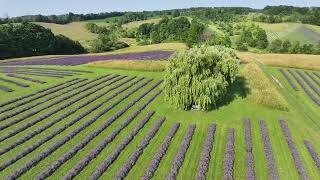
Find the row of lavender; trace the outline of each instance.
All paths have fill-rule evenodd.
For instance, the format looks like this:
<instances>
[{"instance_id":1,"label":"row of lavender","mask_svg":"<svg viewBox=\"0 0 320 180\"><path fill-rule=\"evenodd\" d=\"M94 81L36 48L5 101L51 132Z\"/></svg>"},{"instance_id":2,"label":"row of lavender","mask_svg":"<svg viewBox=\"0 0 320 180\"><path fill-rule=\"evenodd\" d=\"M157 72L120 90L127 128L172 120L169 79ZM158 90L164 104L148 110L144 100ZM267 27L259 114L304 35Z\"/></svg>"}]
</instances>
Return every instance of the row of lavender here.
<instances>
[{"instance_id":1,"label":"row of lavender","mask_svg":"<svg viewBox=\"0 0 320 180\"><path fill-rule=\"evenodd\" d=\"M295 73L293 70L289 69L288 70L289 74L290 74L308 95L311 99L313 101L319 106L320 106L320 74L317 72L313 72L314 76L309 72L305 72L305 74L300 70L295 70ZM299 90L294 81L281 67L279 70L289 83L294 90L297 91ZM298 74L300 77L300 78L297 76ZM318 76L318 78L314 77L317 76ZM309 89L311 88L312 90Z\"/></svg>"},{"instance_id":2,"label":"row of lavender","mask_svg":"<svg viewBox=\"0 0 320 180\"><path fill-rule=\"evenodd\" d=\"M139 52L129 53L119 54L103 55L87 56L89 55L81 56L71 56L52 58L46 58L31 59L25 60L9 61L0 63L0 66L17 65L74 65L85 64L90 62L106 60L140 60L161 59L166 59L170 57L173 53L174 52L168 51L151 51L147 52Z\"/></svg>"},{"instance_id":3,"label":"row of lavender","mask_svg":"<svg viewBox=\"0 0 320 180\"><path fill-rule=\"evenodd\" d=\"M82 75L80 74L82 73L91 73L90 71L72 70L61 69L49 68L24 67L12 67L8 66L10 67L0 67L0 73L5 73L8 78L9 76L9 79L0 77L0 81L20 87L21 87L25 88L30 86L29 85L24 83L19 82L19 80L28 81L28 82L44 84L47 82L41 80L29 77L28 78L29 75L34 76L46 77L59 78L63 78L66 76ZM0 90L7 92L13 92L13 90L7 86L1 85ZM17 80L12 80L15 79Z\"/></svg>"}]
</instances>

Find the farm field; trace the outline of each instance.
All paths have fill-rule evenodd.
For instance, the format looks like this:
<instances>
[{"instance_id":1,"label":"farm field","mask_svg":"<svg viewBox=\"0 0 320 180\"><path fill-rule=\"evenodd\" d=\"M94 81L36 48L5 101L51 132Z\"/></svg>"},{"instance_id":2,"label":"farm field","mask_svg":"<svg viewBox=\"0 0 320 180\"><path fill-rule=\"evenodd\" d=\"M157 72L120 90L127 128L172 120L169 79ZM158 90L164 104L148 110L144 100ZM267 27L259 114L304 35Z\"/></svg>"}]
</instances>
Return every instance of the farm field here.
<instances>
[{"instance_id":1,"label":"farm field","mask_svg":"<svg viewBox=\"0 0 320 180\"><path fill-rule=\"evenodd\" d=\"M277 23L273 24L261 23L255 23L257 24L265 30L266 30L268 36L268 40L271 41L277 39L287 39L293 42L295 41L299 41L301 43L312 44L317 45L320 39L319 28L318 26L304 24L294 23Z\"/></svg>"},{"instance_id":2,"label":"farm field","mask_svg":"<svg viewBox=\"0 0 320 180\"><path fill-rule=\"evenodd\" d=\"M262 64L261 66L273 85L279 90L288 103L288 111L281 111L255 104L247 98L248 92L243 78L239 77L229 91L227 100L218 109L207 112L177 110L165 101L161 83L165 72L120 69L110 66L93 64L84 64L73 66L41 65L24 66L20 68L30 74L19 74L21 70L7 66L0 66L0 78L9 79L29 86L23 87L7 82L0 83L14 92L1 91L0 108L0 179L7 177L26 179L56 179L67 178L84 179L93 178L110 179L114 178L139 179L162 179L167 176L178 179L193 179L204 175L199 172L207 171L206 179L221 179L229 174L235 179L243 179L252 174L258 179L268 179L269 175L283 179L299 179L300 175L312 179L320 179L320 172L309 152L309 148L320 154L319 132L320 124L319 105L308 95L307 90L319 101L320 95L315 92L320 89L318 70L292 69L281 66L296 88L295 90L279 69L279 64ZM7 76L8 72L29 78L30 80ZM31 82L30 78L45 82L47 83ZM247 167L247 161L255 165ZM38 92L46 88L51 88L46 91ZM272 154L264 152L271 149ZM13 100L23 96L27 98ZM226 152L230 155L226 161ZM288 69L292 71L295 76L289 73ZM310 146L305 146L305 139ZM199 171L199 164L204 165ZM305 76L301 76L298 71L302 72ZM275 165L268 168L274 161ZM49 76L63 76L58 78Z\"/></svg>"}]
</instances>

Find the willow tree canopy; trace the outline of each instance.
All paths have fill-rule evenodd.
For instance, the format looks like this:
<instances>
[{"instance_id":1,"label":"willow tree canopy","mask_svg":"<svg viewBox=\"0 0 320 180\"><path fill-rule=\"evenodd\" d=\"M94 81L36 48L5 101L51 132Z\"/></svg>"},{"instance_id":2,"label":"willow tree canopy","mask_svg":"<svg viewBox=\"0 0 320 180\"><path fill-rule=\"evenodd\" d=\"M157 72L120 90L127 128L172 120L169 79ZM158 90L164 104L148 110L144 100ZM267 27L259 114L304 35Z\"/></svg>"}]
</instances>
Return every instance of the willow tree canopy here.
<instances>
[{"instance_id":1,"label":"willow tree canopy","mask_svg":"<svg viewBox=\"0 0 320 180\"><path fill-rule=\"evenodd\" d=\"M221 46L203 46L176 53L170 58L168 67L166 71L164 83L164 91L167 100L176 107L180 109L189 110L193 104L198 105L201 110L208 110L217 106L217 103L226 95L228 86L234 82L239 69L239 61L234 51L228 48Z\"/></svg>"}]
</instances>

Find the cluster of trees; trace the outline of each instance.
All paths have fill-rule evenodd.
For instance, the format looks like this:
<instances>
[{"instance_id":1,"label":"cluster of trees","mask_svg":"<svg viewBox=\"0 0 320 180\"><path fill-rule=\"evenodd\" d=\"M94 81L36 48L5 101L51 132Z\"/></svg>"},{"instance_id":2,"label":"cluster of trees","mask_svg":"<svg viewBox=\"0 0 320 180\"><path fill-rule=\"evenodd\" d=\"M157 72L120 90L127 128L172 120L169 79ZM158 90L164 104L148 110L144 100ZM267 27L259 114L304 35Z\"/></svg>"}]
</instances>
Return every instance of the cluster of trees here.
<instances>
[{"instance_id":1,"label":"cluster of trees","mask_svg":"<svg viewBox=\"0 0 320 180\"><path fill-rule=\"evenodd\" d=\"M39 55L56 54L75 54L86 53L85 49L81 46L79 42L70 39L62 35L55 36L50 30L38 25L30 23L22 23L20 24L9 24L0 26L0 59L16 57L31 56Z\"/></svg>"},{"instance_id":2,"label":"cluster of trees","mask_svg":"<svg viewBox=\"0 0 320 180\"><path fill-rule=\"evenodd\" d=\"M266 6L262 11L260 15L255 17L254 16L254 20L264 22L270 23L289 22L300 22L309 24L320 25L320 7L310 7L312 8L307 7L303 7L283 6Z\"/></svg>"},{"instance_id":3,"label":"cluster of trees","mask_svg":"<svg viewBox=\"0 0 320 180\"><path fill-rule=\"evenodd\" d=\"M201 40L201 36L205 28L203 24L195 20L190 21L185 17L172 18L164 17L158 24L150 23L146 23L139 26L136 33L137 41L143 44L158 43L166 41L178 41L187 43L190 46L199 43Z\"/></svg>"},{"instance_id":4,"label":"cluster of trees","mask_svg":"<svg viewBox=\"0 0 320 180\"><path fill-rule=\"evenodd\" d=\"M94 13L88 14L76 14L69 12L71 13L60 15L51 15L47 16L41 15L31 15L16 17L11 18L7 17L3 18L0 18L0 24L12 23L31 22L44 22L48 23L65 24L76 21L82 21L98 19L103 19L113 17L121 16L125 14L124 12L111 12L92 14Z\"/></svg>"},{"instance_id":5,"label":"cluster of trees","mask_svg":"<svg viewBox=\"0 0 320 180\"><path fill-rule=\"evenodd\" d=\"M252 24L250 25L245 25L241 26L239 32L239 36L237 40L236 41L236 49L239 50L244 51L248 50L248 47L258 48L259 49L263 49L267 48L269 43L267 37L266 31L257 25Z\"/></svg>"},{"instance_id":6,"label":"cluster of trees","mask_svg":"<svg viewBox=\"0 0 320 180\"><path fill-rule=\"evenodd\" d=\"M281 39L277 39L273 41L272 41L268 47L268 51L274 53L281 53L300 54L320 54L320 43L316 46L312 44L299 44L301 43L297 41L297 42L292 43L288 40L286 40L282 41Z\"/></svg>"},{"instance_id":7,"label":"cluster of trees","mask_svg":"<svg viewBox=\"0 0 320 180\"><path fill-rule=\"evenodd\" d=\"M89 48L90 52L99 53L99 52L103 52L129 47L129 45L124 42L120 41L119 42L119 37L126 33L126 31L116 24L113 23L107 27L105 26L99 26L93 23L87 23L86 26L87 30L93 33L99 34L97 38L91 42L91 47Z\"/></svg>"}]
</instances>

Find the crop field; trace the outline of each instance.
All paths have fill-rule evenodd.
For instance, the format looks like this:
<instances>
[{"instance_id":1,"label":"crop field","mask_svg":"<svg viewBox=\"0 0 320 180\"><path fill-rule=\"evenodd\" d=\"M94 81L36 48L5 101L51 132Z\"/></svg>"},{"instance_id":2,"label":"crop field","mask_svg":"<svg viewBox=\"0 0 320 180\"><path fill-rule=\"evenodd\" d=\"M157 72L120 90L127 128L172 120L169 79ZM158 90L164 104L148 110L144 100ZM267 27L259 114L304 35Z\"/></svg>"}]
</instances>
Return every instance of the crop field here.
<instances>
[{"instance_id":1,"label":"crop field","mask_svg":"<svg viewBox=\"0 0 320 180\"><path fill-rule=\"evenodd\" d=\"M142 179L214 179L244 179L248 178L265 179L298 179L302 178L319 179L320 128L319 99L320 80L319 71L287 68L263 65L263 70L288 102L288 111L277 110L252 103L246 97L245 83L240 76L231 88L226 102L217 109L209 112L177 110L165 101L162 86L163 72L151 71L140 71L108 68L79 63L73 64L71 59L66 59L64 66L44 64L24 66L0 65L0 81L2 86L10 88L12 92L1 91L0 108L0 179L18 179ZM22 87L14 83L1 81L1 78L27 85L29 87Z\"/></svg>"},{"instance_id":2,"label":"crop field","mask_svg":"<svg viewBox=\"0 0 320 180\"><path fill-rule=\"evenodd\" d=\"M261 27L266 30L269 42L270 41L272 41L276 39L287 39L293 42L295 41L299 41L301 43L312 44L317 45L320 39L319 28L316 26L302 24L294 23L281 23L271 24L261 23L257 23Z\"/></svg>"}]
</instances>

